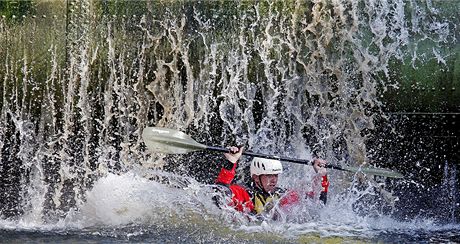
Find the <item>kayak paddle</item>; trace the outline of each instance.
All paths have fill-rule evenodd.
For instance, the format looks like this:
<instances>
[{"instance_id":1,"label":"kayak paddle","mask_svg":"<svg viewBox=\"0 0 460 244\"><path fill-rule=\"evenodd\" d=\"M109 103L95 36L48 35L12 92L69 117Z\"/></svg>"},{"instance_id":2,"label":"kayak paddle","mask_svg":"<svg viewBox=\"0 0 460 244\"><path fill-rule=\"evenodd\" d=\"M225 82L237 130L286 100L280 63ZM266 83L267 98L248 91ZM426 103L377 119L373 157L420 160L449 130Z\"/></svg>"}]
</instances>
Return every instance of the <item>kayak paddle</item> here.
<instances>
[{"instance_id":1,"label":"kayak paddle","mask_svg":"<svg viewBox=\"0 0 460 244\"><path fill-rule=\"evenodd\" d=\"M230 152L228 148L208 146L195 141L195 140L188 135L180 131L172 129L157 127L146 127L143 131L142 137L148 149L152 152L171 154L183 154L191 152L205 150L223 152L225 153ZM397 172L391 170L371 167L359 167L341 166L328 164L324 167L349 172L361 172L365 174L375 175L396 178L403 178L403 175ZM273 159L308 165L312 165L311 161L307 160L292 158L275 156L247 151L243 151L243 155Z\"/></svg>"}]
</instances>

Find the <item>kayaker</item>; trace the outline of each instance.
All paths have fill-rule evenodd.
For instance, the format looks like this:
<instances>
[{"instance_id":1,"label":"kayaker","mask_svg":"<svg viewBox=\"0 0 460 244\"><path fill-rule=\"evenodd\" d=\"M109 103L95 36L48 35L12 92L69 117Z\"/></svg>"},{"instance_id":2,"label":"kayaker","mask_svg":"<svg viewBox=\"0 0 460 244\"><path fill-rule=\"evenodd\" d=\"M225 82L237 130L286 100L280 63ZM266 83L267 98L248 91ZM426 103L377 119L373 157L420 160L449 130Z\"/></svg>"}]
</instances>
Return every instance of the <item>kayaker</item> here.
<instances>
[{"instance_id":1,"label":"kayaker","mask_svg":"<svg viewBox=\"0 0 460 244\"><path fill-rule=\"evenodd\" d=\"M324 205L327 200L327 194L329 183L325 166L326 162L321 159L313 159L313 167L316 173L313 180L313 189L320 189L317 191L314 190L303 193L291 190L287 191L277 186L278 176L283 170L281 161L255 157L252 161L250 167L250 172L252 180L250 187L248 188L232 183L235 176L237 165L244 148L230 147L231 153L224 154L228 162L222 168L216 180L216 184L225 186L224 189L232 199L227 204L233 207L238 211L257 215L261 215L270 211L277 203L280 209L286 209L295 204L299 203L302 197L315 198L319 194L319 198ZM217 204L222 204L222 200L221 202Z\"/></svg>"}]
</instances>

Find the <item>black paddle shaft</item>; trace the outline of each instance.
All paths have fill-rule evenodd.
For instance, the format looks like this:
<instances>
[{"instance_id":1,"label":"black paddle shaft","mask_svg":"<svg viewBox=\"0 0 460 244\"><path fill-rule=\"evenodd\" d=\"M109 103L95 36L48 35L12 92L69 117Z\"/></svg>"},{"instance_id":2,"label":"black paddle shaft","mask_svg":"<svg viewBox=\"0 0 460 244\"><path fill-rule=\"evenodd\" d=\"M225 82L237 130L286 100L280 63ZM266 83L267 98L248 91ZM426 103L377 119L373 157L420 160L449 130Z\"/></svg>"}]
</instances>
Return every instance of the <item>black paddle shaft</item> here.
<instances>
[{"instance_id":1,"label":"black paddle shaft","mask_svg":"<svg viewBox=\"0 0 460 244\"><path fill-rule=\"evenodd\" d=\"M144 140L148 149L153 152L172 154L179 154L202 150L216 151L226 153L231 152L228 148L208 146L197 142L192 138L184 133L177 130L157 127L146 127L143 131L142 137ZM335 169L355 173L360 171L372 175L377 175L395 178L404 178L402 174L384 169L341 166L328 164L327 163L326 168ZM312 161L300 159L275 156L247 151L242 153L245 155L291 162L306 165L313 165Z\"/></svg>"},{"instance_id":2,"label":"black paddle shaft","mask_svg":"<svg viewBox=\"0 0 460 244\"><path fill-rule=\"evenodd\" d=\"M313 161L294 158L284 157L275 156L266 154L250 152L251 151L243 151L243 155L251 156L256 157L260 157L269 159L273 159L282 161L286 161L300 164L309 165L313 165ZM206 146L206 150L216 151L221 152L227 153L231 153L230 149L221 147ZM349 171L339 166L328 164L324 166L327 168L334 169L347 171Z\"/></svg>"}]
</instances>

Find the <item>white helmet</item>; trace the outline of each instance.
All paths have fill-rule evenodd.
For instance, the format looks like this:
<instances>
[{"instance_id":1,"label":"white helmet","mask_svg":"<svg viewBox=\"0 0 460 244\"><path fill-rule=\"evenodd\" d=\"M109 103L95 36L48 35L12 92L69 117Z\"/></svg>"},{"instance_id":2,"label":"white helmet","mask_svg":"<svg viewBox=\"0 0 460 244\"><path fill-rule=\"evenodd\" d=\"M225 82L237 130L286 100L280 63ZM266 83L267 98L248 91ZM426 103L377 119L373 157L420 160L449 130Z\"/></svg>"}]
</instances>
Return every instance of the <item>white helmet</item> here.
<instances>
[{"instance_id":1,"label":"white helmet","mask_svg":"<svg viewBox=\"0 0 460 244\"><path fill-rule=\"evenodd\" d=\"M283 170L281 162L279 160L275 160L262 158L254 157L251 163L250 168L250 173L252 177L252 175L273 174L277 174L282 173Z\"/></svg>"}]
</instances>

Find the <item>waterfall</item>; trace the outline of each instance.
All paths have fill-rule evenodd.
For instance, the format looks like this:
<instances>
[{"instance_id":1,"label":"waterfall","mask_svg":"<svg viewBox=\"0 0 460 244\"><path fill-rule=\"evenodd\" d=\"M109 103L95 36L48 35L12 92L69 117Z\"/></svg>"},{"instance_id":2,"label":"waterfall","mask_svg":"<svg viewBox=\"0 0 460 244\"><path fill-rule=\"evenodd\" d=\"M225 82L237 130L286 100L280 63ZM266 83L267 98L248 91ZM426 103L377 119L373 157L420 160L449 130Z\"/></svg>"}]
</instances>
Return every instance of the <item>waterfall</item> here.
<instances>
[{"instance_id":1,"label":"waterfall","mask_svg":"<svg viewBox=\"0 0 460 244\"><path fill-rule=\"evenodd\" d=\"M0 214L7 217L24 214L38 221L45 215L58 218L85 200L85 192L96 179L107 174L124 172L136 165L164 167L163 156L153 155L146 151L140 135L144 127L154 125L182 130L207 143L221 146L244 145L250 150L296 157L310 157L314 154L336 163L362 165L370 162L366 140L375 127L375 119L384 117L383 93L392 87L399 87L401 80L391 71L400 64L416 67L421 60L437 58L442 64L449 56L439 47L444 43L453 43L451 22L443 20L431 1L342 1L338 0L292 1L222 2L104 1L68 1L64 3L50 2L36 3L49 13L2 17L0 21L0 66L1 93L0 148L2 197ZM346 185L346 176L337 175L336 180ZM426 44L433 46L427 51L422 46ZM182 157L176 160L191 160Z\"/></svg>"},{"instance_id":2,"label":"waterfall","mask_svg":"<svg viewBox=\"0 0 460 244\"><path fill-rule=\"evenodd\" d=\"M442 194L441 198L442 202L441 203L441 208L445 217L445 221L451 223L457 223L457 212L459 203L457 198L459 193L458 192L457 168L456 165L449 166L449 164L446 160L444 167L443 182L442 180L441 189Z\"/></svg>"}]
</instances>

